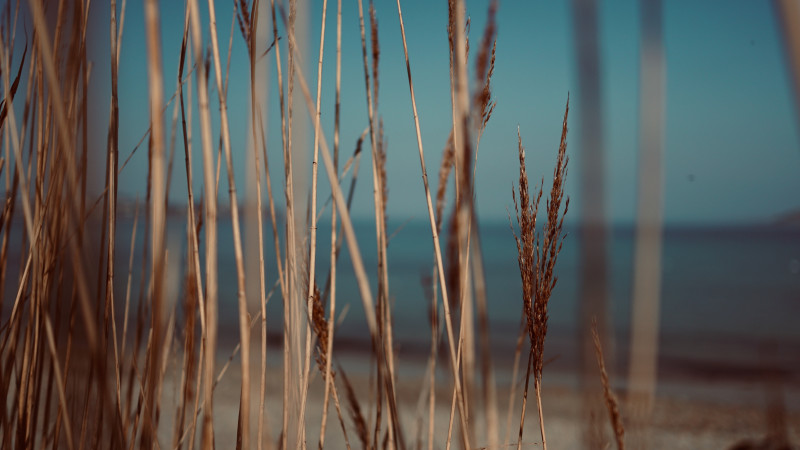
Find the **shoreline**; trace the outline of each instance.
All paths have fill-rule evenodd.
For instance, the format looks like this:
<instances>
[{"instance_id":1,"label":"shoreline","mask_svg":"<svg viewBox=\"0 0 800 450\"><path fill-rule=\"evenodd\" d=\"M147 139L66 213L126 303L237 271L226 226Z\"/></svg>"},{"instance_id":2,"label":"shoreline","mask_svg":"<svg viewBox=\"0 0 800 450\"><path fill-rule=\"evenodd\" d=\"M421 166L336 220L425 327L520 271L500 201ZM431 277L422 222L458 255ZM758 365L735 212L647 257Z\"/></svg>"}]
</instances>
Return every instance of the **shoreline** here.
<instances>
[{"instance_id":1,"label":"shoreline","mask_svg":"<svg viewBox=\"0 0 800 450\"><path fill-rule=\"evenodd\" d=\"M787 395L800 390L800 362L796 355L800 354L800 344L743 337L731 340L717 338L699 341L693 337L671 337L662 340L658 358L658 382L670 395L680 394L682 386L695 393L697 386L707 386L712 398L721 397L712 393L727 385L748 391L762 389L766 385L776 383L786 387ZM561 384L578 388L577 376L581 369L577 346L577 338L558 332L553 337L549 336L545 344L545 364L542 381L547 384L549 375L565 380ZM395 338L395 345L398 377L419 376L430 356L430 343L412 342ZM334 344L334 353L337 358L348 361L360 370L365 370L371 351L369 339L336 334ZM604 349L607 368L612 384L616 389L626 385L628 362L626 354L628 345L624 337L617 340L610 350ZM492 342L492 363L498 383L509 382L514 359L515 343L502 343ZM449 360L446 339L443 335L439 344L437 370L449 370ZM238 327L234 338L226 339L220 336L218 355L226 360L238 340ZM273 355L282 351L281 333L268 333L268 354ZM787 409L800 411L800 395L787 398ZM760 401L747 393L739 402L747 404ZM251 348L259 347L260 343L254 330Z\"/></svg>"},{"instance_id":2,"label":"shoreline","mask_svg":"<svg viewBox=\"0 0 800 450\"><path fill-rule=\"evenodd\" d=\"M659 381L652 416L648 449L735 448L734 444L746 441L759 442L775 427L776 412L786 426L788 442L796 447L800 442L800 387L798 383L770 384L768 376L759 380L735 379L709 379L685 377L661 377ZM586 410L578 384L579 374L570 370L546 366L543 373L542 402L548 442L553 449L585 448L581 437L586 418ZM396 388L399 412L407 448L417 448L416 443L420 435L423 449L427 447L428 403L428 384L426 362L400 356L397 361L398 373ZM214 392L214 417L215 441L219 448L230 448L236 441L241 380L241 368L239 354L230 359L232 348L225 347L218 349L215 373L219 374L225 363L231 361ZM281 428L283 384L282 353L279 348L269 347L267 357L265 422L270 444L275 444ZM158 430L160 448L172 448L182 362L173 346L164 379ZM335 361L344 368L366 418L374 417L374 406L370 406L370 386L374 381L368 372L370 353L335 348ZM447 365L437 363L434 419L435 425L434 448L444 448L450 414L452 376ZM308 402L305 419L307 444L316 448L322 414L323 377L313 364L308 392ZM472 395L474 417L470 421L475 437L471 448L485 448L487 443L480 385L476 385ZM531 391L528 400L522 448L540 448L537 412ZM629 405L625 403L624 378L611 374L612 388L620 401L620 408L629 446L636 435ZM251 441L254 447L258 414L260 361L257 351L251 362ZM499 432L502 443L506 428L510 390L501 373L496 373ZM339 422L331 402L326 435L326 448L346 448ZM359 447L340 375L336 374L337 387L352 449ZM510 442L516 443L523 388L518 384L511 422ZM601 402L597 424L605 431L605 442L614 447L607 411ZM201 410L195 442L197 448L200 438ZM460 434L457 415L452 433ZM186 405L191 412L195 404L193 400ZM383 419L385 429L386 412L384 408ZM458 437L453 442L460 449Z\"/></svg>"},{"instance_id":3,"label":"shoreline","mask_svg":"<svg viewBox=\"0 0 800 450\"><path fill-rule=\"evenodd\" d=\"M676 372L659 378L649 435L650 448L661 449L727 448L745 440L760 441L769 431L769 418L776 408L782 408L790 444L800 443L800 387L796 381L771 384L767 375L759 379L690 376ZM576 371L546 366L543 373L543 409L548 441L552 448L582 448L581 436L585 414ZM427 361L400 356L397 360L398 373L396 388L401 423L409 448L415 448L417 437L421 431L423 448L427 446L428 397ZM214 394L216 441L218 445L235 442L239 401L240 361L236 355ZM366 371L370 364L370 353L335 346L336 362L344 367L367 418L375 411L368 403L371 375ZM273 442L280 432L283 375L280 366L281 349L269 346L268 353L266 419ZM437 363L434 448L442 448L445 444L452 383L447 365ZM322 412L323 382L319 372L314 365L309 389L306 421L308 445L316 445ZM538 419L531 392L526 415L523 448L539 448ZM503 379L509 374L497 371L497 398L501 441L506 427L509 386ZM619 399L628 441L635 436L623 389L625 379L612 373L612 388ZM343 435L331 402L325 446L329 448L344 448ZM258 355L252 360L251 379L251 429L255 437L259 388ZM341 377L337 375L337 385L352 447L360 448L354 441L355 430L348 412ZM471 422L475 425L476 445L486 445L484 415L478 412ZM518 384L511 428L511 442L516 442L522 391ZM164 414L160 429L162 438L171 442L172 414ZM613 443L607 412L602 405L600 423L608 443ZM475 412L482 409L480 386L475 386L473 398ZM217 372L228 359L227 349L218 351ZM163 410L173 412L169 393L164 399ZM165 393L176 381L168 377L165 381ZM460 433L457 419L452 433ZM777 392L783 405L774 404Z\"/></svg>"}]
</instances>

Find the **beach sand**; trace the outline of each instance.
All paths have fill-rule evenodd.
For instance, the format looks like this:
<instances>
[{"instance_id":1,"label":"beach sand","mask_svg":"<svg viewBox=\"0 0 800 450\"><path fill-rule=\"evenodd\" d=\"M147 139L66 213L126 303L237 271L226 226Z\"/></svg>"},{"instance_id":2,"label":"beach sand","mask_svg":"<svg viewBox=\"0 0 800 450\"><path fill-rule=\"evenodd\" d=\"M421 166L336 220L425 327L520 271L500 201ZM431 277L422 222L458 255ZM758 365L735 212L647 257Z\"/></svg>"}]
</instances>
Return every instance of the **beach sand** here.
<instances>
[{"instance_id":1,"label":"beach sand","mask_svg":"<svg viewBox=\"0 0 800 450\"><path fill-rule=\"evenodd\" d=\"M675 371L663 370L667 375L660 378L648 435L648 449L726 449L746 441L759 442L770 433L770 427L783 420L789 442L796 446L800 441L800 392L796 382L777 384L769 379L697 376L693 377ZM575 371L556 368L544 371L542 396L544 420L548 446L553 449L584 449L582 435L587 418ZM401 426L407 448L427 448L428 412L428 384L425 377L426 361L418 358L398 358L399 374L396 387ZM214 424L217 448L234 448L236 440L241 376L240 360L236 356L215 391ZM272 448L280 433L283 387L279 348L270 347L268 357L265 448ZM374 425L374 406L370 408L369 391L374 382L366 369L370 363L369 355L362 352L344 351L337 357L357 395L371 432ZM452 392L450 371L446 366L438 364L437 371L434 448L445 448ZM497 391L501 448L516 448L522 394L519 386L510 428L510 437L505 441L509 395L508 373L500 373ZM305 418L307 446L318 447L324 383L318 370L313 366ZM159 435L162 448L172 448L174 415L177 398L176 381L168 376L165 382ZM487 448L485 420L480 391L476 388L470 422L474 438L471 448ZM537 413L531 384L522 448L541 448ZM254 355L251 379L251 445L255 448L259 383L259 356ZM331 402L328 419L325 448L345 448L342 430ZM361 448L346 402L341 376L337 376L337 384L351 448ZM626 443L640 442L627 407L622 402L620 406L626 430ZM599 420L606 433L603 448L616 448L604 405ZM461 448L457 416L453 430L454 448ZM612 385L620 386L624 384L612 376ZM217 370L226 362L227 358L220 358ZM621 399L620 388L614 388ZM169 369L168 374L181 372ZM387 414L384 407L383 422Z\"/></svg>"}]
</instances>

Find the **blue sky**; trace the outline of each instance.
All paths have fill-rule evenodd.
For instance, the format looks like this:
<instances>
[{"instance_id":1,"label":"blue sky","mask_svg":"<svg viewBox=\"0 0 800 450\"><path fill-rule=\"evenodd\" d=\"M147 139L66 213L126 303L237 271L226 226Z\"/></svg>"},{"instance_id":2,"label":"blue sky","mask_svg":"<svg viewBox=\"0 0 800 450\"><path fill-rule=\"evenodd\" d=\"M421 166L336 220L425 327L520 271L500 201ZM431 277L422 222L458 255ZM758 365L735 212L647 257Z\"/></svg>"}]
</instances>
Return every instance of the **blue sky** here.
<instances>
[{"instance_id":1,"label":"blue sky","mask_svg":"<svg viewBox=\"0 0 800 450\"><path fill-rule=\"evenodd\" d=\"M664 42L667 66L664 174L664 220L671 224L734 224L763 221L800 207L800 166L796 111L792 101L779 27L770 2L725 1L664 1ZM535 1L520 2L502 1L498 12L497 59L492 93L498 104L481 142L476 179L478 209L483 221L506 221L506 208L513 208L510 191L518 176L516 133L519 125L528 158L528 173L535 178L550 176L555 159L566 97L571 92L569 148L571 169L566 188L574 203L568 221L579 220L578 170L581 163L578 134L581 126L575 113L582 105L578 94L570 2ZM639 8L636 0L600 1L600 41L605 142L607 217L612 223L629 224L635 216L638 123L639 47ZM389 218L399 220L427 218L395 1L377 1L381 51L379 112L383 118L388 146ZM405 1L403 10L429 176L435 184L441 153L450 128L446 2ZM129 2L121 51L120 81L121 155L125 158L147 129L147 79L142 4ZM367 122L365 94L356 1L346 0L343 14L342 155L349 155ZM246 51L238 27L234 27L229 103L234 160L240 195L244 195L244 170L251 162L246 153L249 100L249 73ZM90 42L94 105L91 112L98 122L96 170L101 170L108 112L108 6L95 1L92 12L96 38ZM183 20L183 3L166 1L161 6L165 81L168 97L174 90ZM268 56L268 145L275 198L281 201L282 169L274 54ZM329 1L323 79L323 129L332 144L335 53L335 1ZM146 147L139 150L120 177L122 196L143 198L147 159ZM322 1L310 1L308 48L303 57L309 83L314 87ZM356 218L372 217L370 166L365 158L361 166L361 183L352 212ZM467 1L473 51L477 51L483 30L488 1ZM224 60L231 31L232 2L217 1L218 31ZM175 202L186 201L182 148L178 148L170 198ZM195 145L196 192L200 192L201 155ZM199 145L199 124L195 121L195 142ZM287 54L286 39L281 41L283 58ZM310 132L306 144L309 155L312 139ZM221 198L227 199L227 189L221 189ZM213 139L219 138L217 121ZM319 185L328 184L323 174Z\"/></svg>"}]
</instances>

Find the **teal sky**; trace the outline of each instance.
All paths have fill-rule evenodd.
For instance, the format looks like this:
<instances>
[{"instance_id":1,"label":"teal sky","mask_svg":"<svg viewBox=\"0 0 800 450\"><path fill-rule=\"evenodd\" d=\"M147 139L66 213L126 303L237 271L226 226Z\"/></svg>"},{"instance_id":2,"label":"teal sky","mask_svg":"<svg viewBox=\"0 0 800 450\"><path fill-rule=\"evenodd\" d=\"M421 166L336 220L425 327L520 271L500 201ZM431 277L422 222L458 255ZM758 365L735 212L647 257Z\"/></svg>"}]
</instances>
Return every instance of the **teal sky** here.
<instances>
[{"instance_id":1,"label":"teal sky","mask_svg":"<svg viewBox=\"0 0 800 450\"><path fill-rule=\"evenodd\" d=\"M668 224L737 224L763 221L800 207L800 157L796 120L778 22L770 1L664 1L664 42L667 66L664 174L664 215ZM476 183L479 214L484 221L506 221L506 208L513 209L510 191L518 176L516 133L519 126L528 157L528 173L535 179L552 174L567 93L571 93L569 150L571 171L566 186L573 203L568 220L579 221L580 199L578 192L580 157L577 82L570 2L537 1L517 2L501 2L498 15L497 56L492 92L498 104L480 144ZM605 142L607 217L611 223L629 224L635 215L639 85L639 5L633 0L599 1L601 63ZM396 5L393 0L376 3L381 51L379 112L383 118L388 146L389 218L399 220L427 218ZM441 153L451 126L449 86L446 2L405 1L403 10L429 176L435 185ZM142 4L129 1L121 52L120 82L121 156L127 157L148 126L146 59ZM356 0L345 0L343 16L342 155L349 155L367 120ZM234 29L228 101L238 190L244 196L245 167L253 164L245 151L248 136L249 74L246 50L237 25ZM93 1L92 18L97 39L91 41L94 116L98 125L96 169L101 171L108 113L108 5ZM161 10L166 96L175 90L183 16L182 2L164 1ZM276 199L281 201L283 176L274 54L268 54L268 147ZM335 1L329 2L323 77L323 129L332 145L335 54ZM120 193L127 197L144 196L147 155L146 146L139 150L120 177ZM302 57L310 85L315 86L322 0L310 1L308 48ZM358 218L372 217L370 163L364 158L353 213ZM471 46L475 55L483 32L488 1L467 1L471 21ZM232 2L217 1L218 28L224 61L231 32ZM178 147L170 196L173 202L185 202L186 194L182 147ZM200 190L199 124L195 119L195 190ZM286 39L281 41L282 57L287 56ZM307 155L314 140L309 127ZM218 121L214 128L215 143L219 134ZM328 184L321 170L320 186ZM221 189L221 197L227 201L227 189ZM212 88L212 105L218 100ZM221 184L227 183L223 169Z\"/></svg>"}]
</instances>

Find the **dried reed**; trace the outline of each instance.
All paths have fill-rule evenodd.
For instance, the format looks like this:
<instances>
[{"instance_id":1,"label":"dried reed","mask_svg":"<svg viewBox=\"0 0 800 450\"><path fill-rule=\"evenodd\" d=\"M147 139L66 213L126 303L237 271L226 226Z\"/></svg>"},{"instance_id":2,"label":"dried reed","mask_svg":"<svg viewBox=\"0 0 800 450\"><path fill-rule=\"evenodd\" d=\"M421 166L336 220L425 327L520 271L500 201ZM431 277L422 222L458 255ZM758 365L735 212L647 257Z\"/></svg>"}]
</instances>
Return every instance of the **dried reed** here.
<instances>
[{"instance_id":1,"label":"dried reed","mask_svg":"<svg viewBox=\"0 0 800 450\"><path fill-rule=\"evenodd\" d=\"M321 345L327 346L327 323L324 332L316 329L318 324L317 319L324 323L324 312L316 310L320 307L319 300L319 293L315 282L316 270L317 224L317 183L319 140L319 132L321 116L322 75L323 59L325 44L325 28L327 13L327 0L323 0L320 30L320 44L318 62L316 100L316 114L314 118L314 137L312 171L310 211L308 218L311 222L309 227L310 235L309 241L308 278L306 300L306 310L311 316L311 321L317 333L318 339L326 341ZM306 327L305 358L303 371L300 410L301 424L304 420L306 407L310 367L311 348L311 327ZM318 318L315 314L322 312L322 316ZM302 443L300 436L297 441Z\"/></svg>"},{"instance_id":2,"label":"dried reed","mask_svg":"<svg viewBox=\"0 0 800 450\"><path fill-rule=\"evenodd\" d=\"M333 385L333 381L331 365L333 345L334 322L336 307L336 273L338 250L336 209L331 208L331 242L329 280L330 304L330 311L326 334L327 339L325 344L326 352L325 358L326 366L324 371L325 377L325 390L323 400L323 408L320 429L319 449L324 448L324 443L330 391ZM337 0L337 28L336 55L334 137L333 172L338 173L340 127L341 87L341 57L342 51L341 47L342 27L342 0ZM335 404L348 448L349 444L338 399Z\"/></svg>"},{"instance_id":3,"label":"dried reed","mask_svg":"<svg viewBox=\"0 0 800 450\"><path fill-rule=\"evenodd\" d=\"M199 106L204 179L205 232L206 252L206 287L205 292L206 308L204 312L206 325L204 344L204 397L206 405L203 411L202 444L204 449L214 448L213 409L213 378L215 362L217 327L217 221L217 198L214 177L214 164L212 151L211 122L209 107L207 74L205 70L196 70L197 90ZM190 22L195 66L199 68L204 67L199 13L197 0L191 0L187 6L190 11Z\"/></svg>"},{"instance_id":4,"label":"dried reed","mask_svg":"<svg viewBox=\"0 0 800 450\"><path fill-rule=\"evenodd\" d=\"M605 366L604 356L600 337L597 328L597 321L593 319L592 328L592 334L598 366L600 373L605 402L608 410L610 423L614 432L618 450L624 450L624 427L622 421L617 398L611 389L608 375Z\"/></svg>"},{"instance_id":5,"label":"dried reed","mask_svg":"<svg viewBox=\"0 0 800 450\"><path fill-rule=\"evenodd\" d=\"M539 188L534 190L534 197L529 196L528 177L525 165L525 152L518 130L518 143L520 167L519 184L519 204L512 189L519 235L512 228L518 251L518 261L522 282L523 311L527 322L527 330L530 342L530 349L526 383L523 399L523 412L521 416L518 443L521 449L524 420L525 402L527 398L528 382L532 370L538 410L542 446L546 449L546 442L541 403L541 385L544 349L548 319L547 306L557 279L554 273L555 264L563 244L563 222L569 206L569 197L564 203L564 184L567 172L568 158L566 154L567 121L569 110L569 99L568 97L563 121L561 137L551 190L546 207L546 224L540 229L536 227L538 208L541 197L543 180Z\"/></svg>"}]
</instances>

